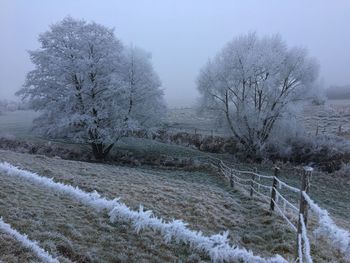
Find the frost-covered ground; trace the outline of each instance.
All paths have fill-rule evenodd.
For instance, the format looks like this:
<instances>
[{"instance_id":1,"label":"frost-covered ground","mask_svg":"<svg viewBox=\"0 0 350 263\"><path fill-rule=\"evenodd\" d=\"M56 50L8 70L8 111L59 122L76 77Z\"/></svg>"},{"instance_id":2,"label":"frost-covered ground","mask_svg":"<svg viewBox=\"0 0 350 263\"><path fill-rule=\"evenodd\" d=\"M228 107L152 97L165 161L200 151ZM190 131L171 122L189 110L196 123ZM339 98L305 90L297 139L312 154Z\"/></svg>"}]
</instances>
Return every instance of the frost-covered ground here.
<instances>
[{"instance_id":1,"label":"frost-covered ground","mask_svg":"<svg viewBox=\"0 0 350 263\"><path fill-rule=\"evenodd\" d=\"M30 249L25 248L17 241L12 237L6 234L0 233L0 258L1 262L7 263L24 262L35 262L38 260Z\"/></svg>"},{"instance_id":2,"label":"frost-covered ground","mask_svg":"<svg viewBox=\"0 0 350 263\"><path fill-rule=\"evenodd\" d=\"M311 134L315 134L318 126L318 134L337 134L339 130L339 126L341 125L341 131L346 134L350 133L350 100L330 100L324 105L313 105L306 103L298 118L300 120L304 123L306 132ZM224 134L224 130L216 125L214 129L210 120L204 116L198 116L194 108L176 108L169 110L166 120L170 129L177 131L185 131L193 133L196 128L199 133L209 134L213 133L219 135Z\"/></svg>"},{"instance_id":3,"label":"frost-covered ground","mask_svg":"<svg viewBox=\"0 0 350 263\"><path fill-rule=\"evenodd\" d=\"M6 161L44 176L52 177L56 180L78 186L87 191L96 190L108 198L121 197L123 202L135 209L141 204L154 211L156 215L168 219L176 218L186 221L193 230L201 230L207 234L212 234L228 229L231 233L231 240L235 243L252 250L258 255L269 256L278 253L288 258L294 256L295 235L288 228L284 221L276 216L269 216L264 205L249 198L237 190L233 190L217 175L198 171L186 172L182 170L169 170L146 167L133 168L69 161L39 156L0 151L0 161ZM158 235L147 230L138 236L128 224L111 225L107 218L78 203L73 200L20 180L6 178L0 174L0 216L22 233L27 233L31 239L38 240L41 246L48 250L54 255L59 255L62 262L196 262L200 260L208 261L208 257L193 252L185 246L172 244L166 246ZM350 197L350 176L333 178L330 174L314 173L311 183L311 197L330 213L337 223L349 229ZM208 154L186 147L166 144L150 140L126 138L120 141L116 147L120 150L152 155L163 154L175 157L193 157ZM0 133L35 140L30 134L30 122L35 114L28 115L24 112L16 112L0 116ZM0 261L7 262L38 262L30 251L19 246L17 242L5 234L0 234ZM332 252L321 242L312 245L312 253L315 257L315 262L338 262L337 255ZM283 169L280 177L297 188L300 184L299 172ZM259 171L272 172L271 166L258 166ZM231 159L225 155L213 155L220 158ZM191 121L185 118L178 118L186 122L190 125ZM252 167L242 165L246 170Z\"/></svg>"},{"instance_id":4,"label":"frost-covered ground","mask_svg":"<svg viewBox=\"0 0 350 263\"><path fill-rule=\"evenodd\" d=\"M337 176L336 174L324 172L314 171L310 179L310 196L323 208L328 210L330 214L340 226L350 229L350 221L349 217L350 211L350 207L349 203L350 197L350 174L343 176ZM299 189L301 184L302 167L296 167L280 164L276 164L282 167L278 177L290 185ZM273 165L255 165L260 172L264 174L273 175ZM297 204L300 197L282 189L281 192L286 195ZM248 165L241 164L239 167L244 170L252 168Z\"/></svg>"},{"instance_id":5,"label":"frost-covered ground","mask_svg":"<svg viewBox=\"0 0 350 263\"><path fill-rule=\"evenodd\" d=\"M343 133L350 133L350 100L330 100L324 105L314 105L306 104L298 119L304 122L306 131L311 134L315 134L318 126L318 134L337 134L339 130L339 124ZM203 116L199 116L194 108L174 108L169 110L164 120L165 124L165 127L175 132L179 132L183 131L191 133L195 132L207 135L213 134L216 135L224 135L225 131L216 124L214 129L213 127L212 121L204 115ZM12 135L23 138L33 138L30 132L33 119L38 116L38 113L31 111L16 111L14 112L4 112L0 117L0 136L7 135Z\"/></svg>"},{"instance_id":6,"label":"frost-covered ground","mask_svg":"<svg viewBox=\"0 0 350 263\"><path fill-rule=\"evenodd\" d=\"M120 167L108 165L69 161L41 156L21 154L7 151L0 151L0 161L6 161L23 168L71 185L78 186L87 191L96 190L104 196L111 198L118 197L130 207L136 209L142 203L146 209L152 209L156 215L168 219L177 218L188 222L190 228L212 234L229 229L232 242L253 250L256 254L267 256L278 253L288 258L294 255L295 234L290 231L284 221L275 215L269 216L267 210L261 203L246 196L239 191L233 190L217 175L201 172L187 172L180 170L168 170L143 167L139 168ZM16 178L9 178L0 174L0 213L8 223L21 232L28 234L31 239L38 240L43 247L63 262L75 261L80 262L197 262L201 260L208 261L206 256L195 253L185 246L173 244L165 245L160 235L146 230L138 236L128 224L110 224L108 218L69 198ZM12 249L2 249L0 260L11 263L11 258L22 257L28 262L35 257L26 250L14 247L15 241L1 233L0 240L0 248L10 244ZM317 262L328 262L336 256L322 246L321 241L316 252Z\"/></svg>"},{"instance_id":7,"label":"frost-covered ground","mask_svg":"<svg viewBox=\"0 0 350 263\"><path fill-rule=\"evenodd\" d=\"M31 131L32 123L33 119L38 116L38 113L28 110L24 111L24 110L19 111L9 112L4 112L0 117L0 136L8 135L12 135L18 137L26 138L29 137L34 137L31 135Z\"/></svg>"},{"instance_id":8,"label":"frost-covered ground","mask_svg":"<svg viewBox=\"0 0 350 263\"><path fill-rule=\"evenodd\" d=\"M215 125L215 128L213 128L212 121L207 117L203 113L200 117L198 113L194 108L174 108L168 110L166 117L163 121L167 124L164 126L175 132L184 132L195 133L195 132L206 135L210 135L212 134L219 135L223 135L224 131L222 127Z\"/></svg>"},{"instance_id":9,"label":"frost-covered ground","mask_svg":"<svg viewBox=\"0 0 350 263\"><path fill-rule=\"evenodd\" d=\"M350 100L330 100L324 105L305 105L304 109L300 117L300 119L304 122L306 131L312 134L316 134L317 131L319 135L320 134L339 134L339 126L341 126L340 130L344 135L348 135L350 132Z\"/></svg>"}]
</instances>

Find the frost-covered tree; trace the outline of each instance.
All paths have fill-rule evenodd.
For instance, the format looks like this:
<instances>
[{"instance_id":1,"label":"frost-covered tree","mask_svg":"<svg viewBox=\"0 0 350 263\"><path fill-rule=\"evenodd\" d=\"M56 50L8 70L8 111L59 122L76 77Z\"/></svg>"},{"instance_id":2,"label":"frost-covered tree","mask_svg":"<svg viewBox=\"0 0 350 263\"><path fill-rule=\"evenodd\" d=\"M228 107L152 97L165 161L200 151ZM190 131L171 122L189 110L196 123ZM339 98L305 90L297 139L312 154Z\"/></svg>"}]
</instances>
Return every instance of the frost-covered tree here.
<instances>
[{"instance_id":1,"label":"frost-covered tree","mask_svg":"<svg viewBox=\"0 0 350 263\"><path fill-rule=\"evenodd\" d=\"M126 83L127 97L124 108L127 109L126 120L127 121L137 120L137 125L146 126L152 126L159 123L159 117L164 114L166 108L163 96L163 91L160 89L161 85L160 79L154 70L150 60L152 55L139 48L130 46L130 47L125 49L122 70L123 68L123 81Z\"/></svg>"},{"instance_id":2,"label":"frost-covered tree","mask_svg":"<svg viewBox=\"0 0 350 263\"><path fill-rule=\"evenodd\" d=\"M52 25L48 31L40 35L39 40L41 48L29 53L35 69L28 73L24 87L18 93L24 99L28 99L33 109L41 112L41 116L34 121L35 130L44 135L49 137L70 139L76 142L91 144L92 150L96 159L104 159L118 139L131 129L141 127L150 123L154 119L159 119L160 111L150 111L146 108L142 113L137 112L145 105L157 104L163 99L159 81L153 70L149 72L153 74L153 78L137 75L140 83L148 83L141 87L137 88L133 95L137 99L130 100L130 84L125 77L125 73L128 69L128 58L122 44L115 36L112 30L98 24L73 19L69 17L56 24ZM142 62L150 67L150 62L140 59L137 63ZM148 123L145 122L145 115L151 112ZM147 93L148 86L152 86L152 95ZM141 97L142 92L147 94ZM156 95L155 90L159 91Z\"/></svg>"},{"instance_id":3,"label":"frost-covered tree","mask_svg":"<svg viewBox=\"0 0 350 263\"><path fill-rule=\"evenodd\" d=\"M255 34L247 34L234 39L230 42L217 54L215 58L207 63L201 71L198 80L198 89L201 95L200 105L216 118L224 122L233 137L243 144L250 154L255 154L267 141L277 122L287 116L291 105L300 99L316 78L318 74L318 66L316 62L307 56L307 52L300 48L288 48L278 35L260 38Z\"/></svg>"}]
</instances>

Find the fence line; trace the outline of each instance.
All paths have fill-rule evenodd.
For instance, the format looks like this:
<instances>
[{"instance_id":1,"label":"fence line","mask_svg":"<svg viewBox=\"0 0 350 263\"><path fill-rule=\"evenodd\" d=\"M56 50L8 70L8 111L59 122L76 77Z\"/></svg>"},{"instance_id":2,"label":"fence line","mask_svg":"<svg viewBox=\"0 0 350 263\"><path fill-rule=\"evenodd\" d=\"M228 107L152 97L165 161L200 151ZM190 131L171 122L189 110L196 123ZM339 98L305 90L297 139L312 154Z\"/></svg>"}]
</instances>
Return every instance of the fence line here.
<instances>
[{"instance_id":1,"label":"fence line","mask_svg":"<svg viewBox=\"0 0 350 263\"><path fill-rule=\"evenodd\" d=\"M88 193L83 191L77 187L61 183L58 183L49 178L40 176L34 173L20 169L8 163L0 163L0 171L7 175L22 178L49 189L66 194L84 204L90 206L98 211L107 210L112 224L118 220L131 223L136 231L138 232L144 229L148 229L160 232L166 243L174 239L178 243L182 242L188 245L195 250L206 253L210 257L213 262L230 262L241 261L249 263L288 263L285 259L279 255L266 259L253 254L252 252L234 245L230 245L227 232L210 236L205 236L199 231L194 231L188 228L186 223L179 220L175 220L167 222L160 218L155 217L151 211L144 211L141 205L139 211L135 211L131 210L117 199L110 200L102 197L96 192Z\"/></svg>"},{"instance_id":2,"label":"fence line","mask_svg":"<svg viewBox=\"0 0 350 263\"><path fill-rule=\"evenodd\" d=\"M253 188L251 188L252 191L257 194L264 198L267 202L268 201L270 200L268 196L261 193Z\"/></svg>"},{"instance_id":3,"label":"fence line","mask_svg":"<svg viewBox=\"0 0 350 263\"><path fill-rule=\"evenodd\" d=\"M255 193L262 197L269 202L271 201L277 209L279 214L283 217L292 230L296 232L297 230L296 226L294 225L285 213L286 211L286 204L298 213L299 209L285 198L275 187L266 185L259 183L251 178L248 179L241 178L233 173L237 173L254 176L260 179L260 178L269 179L273 179L277 181L279 188L283 185L287 189L296 192L300 193L300 190L287 184L279 179L275 176L262 175L258 173L249 171L238 170L230 167L220 160L220 167L222 172L226 178L234 178L236 179L235 183L237 183L242 186L246 187L250 187L250 190ZM275 190L276 196L276 200L272 199L271 197L259 192L259 188L263 188L268 189L271 194L272 190ZM283 201L283 209L278 204L278 200L280 197ZM251 185L244 185L237 181L251 182L251 184ZM252 187L252 183L258 186L258 191Z\"/></svg>"},{"instance_id":4,"label":"fence line","mask_svg":"<svg viewBox=\"0 0 350 263\"><path fill-rule=\"evenodd\" d=\"M282 181L276 177L274 178L276 179L278 183L280 188L284 187L293 192L298 193L300 192L300 189L298 189L289 185L286 183Z\"/></svg>"},{"instance_id":5,"label":"fence line","mask_svg":"<svg viewBox=\"0 0 350 263\"><path fill-rule=\"evenodd\" d=\"M36 241L33 241L28 238L27 235L19 233L18 231L12 228L10 224L4 222L2 218L0 216L0 230L7 234L11 236L19 242L25 247L31 250L37 257L45 262L50 263L60 263L57 259L52 257L49 253L39 246L38 245Z\"/></svg>"},{"instance_id":6,"label":"fence line","mask_svg":"<svg viewBox=\"0 0 350 263\"><path fill-rule=\"evenodd\" d=\"M293 231L298 232L297 237L297 241L296 258L299 262L303 262L303 257L307 263L313 262L310 253L310 243L307 234L307 211L309 206L314 213L318 216L319 227L314 232L325 237L329 240L334 247L342 252L345 259L350 261L350 233L346 230L338 227L329 216L327 210L321 208L311 199L307 193L309 186L309 178L312 171L312 167L304 167L303 182L301 189L299 189L290 185L278 178L276 174L272 176L268 175L263 175L256 172L250 171L239 170L229 166L219 159L213 158L209 158L212 165L218 168L225 178L232 180L231 186L237 184L245 188L250 189L250 195L256 194L267 201L271 200L271 210L277 209L277 211L287 223ZM299 209L285 197L281 193L278 189L282 189L283 188L295 193L300 194L300 207ZM298 221L298 227L293 223L286 213L287 206L293 211L297 213L296 217ZM275 182L270 186L257 181L255 178L260 179L271 179ZM260 188L268 189L271 195L271 197L260 192ZM251 178L242 178L238 175L251 176ZM282 200L283 207L281 208L279 204L279 200ZM241 183L241 182L250 183L250 185ZM278 185L274 185L276 181ZM257 189L253 186L256 185ZM275 197L273 194L275 191Z\"/></svg>"},{"instance_id":7,"label":"fence line","mask_svg":"<svg viewBox=\"0 0 350 263\"><path fill-rule=\"evenodd\" d=\"M255 184L259 186L257 187L268 189L270 192L273 188L274 187L264 185L264 184L259 183L256 181L251 181Z\"/></svg>"},{"instance_id":8,"label":"fence line","mask_svg":"<svg viewBox=\"0 0 350 263\"><path fill-rule=\"evenodd\" d=\"M272 201L278 212L287 223L293 231L297 231L296 227L291 221L285 213L285 204L287 204L291 207L298 212L298 209L290 202L275 188L259 183L255 180L251 179L244 179L239 177L233 173L233 172L238 170L235 169L231 169L226 165L222 162L221 166L223 169L221 170L226 178L234 178L237 180L233 183L237 183L239 185L246 187L250 187L250 190L264 199L265 201L270 202L270 200ZM267 189L272 193L272 189L274 189L276 193L276 200L273 199L269 196L260 192L250 185L242 184L237 181L242 181L254 183L252 184ZM247 174L258 177L259 178L271 179L275 179L275 176L268 176L257 174L259 173L251 172L247 171L247 172L243 174ZM283 209L279 206L278 201L279 197L280 198L284 201ZM280 181L279 179L277 182Z\"/></svg>"},{"instance_id":9,"label":"fence line","mask_svg":"<svg viewBox=\"0 0 350 263\"><path fill-rule=\"evenodd\" d=\"M299 214L301 225L302 227L301 236L304 243L304 252L305 258L307 263L312 263L313 261L311 255L310 247L310 243L308 238L307 235L307 231L305 223L305 218L304 220L303 214Z\"/></svg>"},{"instance_id":10,"label":"fence line","mask_svg":"<svg viewBox=\"0 0 350 263\"><path fill-rule=\"evenodd\" d=\"M286 212L283 212L281 208L278 205L276 201L272 199L272 201L275 205L279 213L287 223L294 232L297 232L297 228L296 227L291 221L285 213Z\"/></svg>"},{"instance_id":11,"label":"fence line","mask_svg":"<svg viewBox=\"0 0 350 263\"><path fill-rule=\"evenodd\" d=\"M302 238L301 234L298 234L297 246L298 250L298 256L297 261L298 259L299 263L303 263L303 259L302 244Z\"/></svg>"},{"instance_id":12,"label":"fence line","mask_svg":"<svg viewBox=\"0 0 350 263\"><path fill-rule=\"evenodd\" d=\"M283 204L283 210L285 210L286 206L287 203L289 206L290 207L296 211L297 213L299 210L299 209L289 201L281 194L280 193L280 192L275 189L277 188L274 188L279 199L280 198L282 199L284 203Z\"/></svg>"},{"instance_id":13,"label":"fence line","mask_svg":"<svg viewBox=\"0 0 350 263\"><path fill-rule=\"evenodd\" d=\"M120 220L132 223L137 232L146 228L159 231L167 243L173 239L177 242L183 242L189 245L196 250L206 252L214 262L219 262L233 260L242 260L245 262L270 262L276 263L287 262L284 258L278 255L272 258L266 259L255 255L250 251L229 244L228 233L219 234L208 237L199 232L188 229L185 223L179 220L175 220L168 222L154 216L151 211L144 211L142 207L137 211L130 210L125 204L121 203L118 199L110 200L103 198L96 192L88 193L81 190L77 187L55 182L51 179L20 169L7 163L0 163L0 170L9 176L14 176L26 179L40 185L56 191L64 193L93 208L99 211L108 209L111 223ZM350 257L350 236L349 232L336 226L326 210L320 208L309 196L302 188L299 192L306 202L311 208L319 217L319 227L316 231L331 240L334 247L340 250L349 261ZM271 194L273 189L277 195L276 200L271 197L271 202L274 204L278 211L294 231L298 231L287 215L285 209L279 206L279 198L283 199L283 207L292 203L287 200L277 189L279 187L271 187L257 182L254 178L275 179L280 186L282 182L286 188L294 192L295 187L290 186L277 178L276 176L267 176L252 172L248 172L243 174L250 174L253 178L245 179L253 184L242 184L237 180L234 182L243 187L247 187L254 193L269 201L270 197L255 189L254 185L262 186L268 188ZM304 214L299 212L298 217L298 226L301 230L297 236L297 255L299 262L303 262L303 254L308 263L313 261L310 254L310 245L307 235L306 219ZM241 178L233 171L238 171L228 166L220 160L219 167L226 179ZM290 206L295 210L296 206Z\"/></svg>"}]
</instances>

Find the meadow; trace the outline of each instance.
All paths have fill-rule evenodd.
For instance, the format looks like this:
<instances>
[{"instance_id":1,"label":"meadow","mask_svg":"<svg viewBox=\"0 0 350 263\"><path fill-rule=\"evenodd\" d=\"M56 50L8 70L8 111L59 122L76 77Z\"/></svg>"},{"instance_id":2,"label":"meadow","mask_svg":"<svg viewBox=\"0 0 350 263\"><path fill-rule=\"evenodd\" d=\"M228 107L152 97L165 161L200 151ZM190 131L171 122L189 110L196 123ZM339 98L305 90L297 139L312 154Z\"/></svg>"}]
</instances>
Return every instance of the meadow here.
<instances>
[{"instance_id":1,"label":"meadow","mask_svg":"<svg viewBox=\"0 0 350 263\"><path fill-rule=\"evenodd\" d=\"M0 162L5 161L22 168L70 185L77 186L87 192L95 190L105 197L112 198L118 197L132 209L137 210L140 204L153 211L156 216L169 220L180 219L188 223L190 228L210 235L228 230L231 243L253 251L257 255L268 257L278 254L291 261L294 257L296 236L279 215L269 213L268 206L256 198L251 198L238 188L231 188L217 171L192 168L186 169L158 166L121 166L64 160L60 158L51 158L41 155L25 154L0 150ZM62 194L46 190L34 184L0 174L0 215L18 231L25 233L62 262L210 262L207 254L195 252L183 244L170 243L165 245L160 236L148 229L137 235L131 225L126 223L111 224L107 218ZM253 164L238 162L228 154L210 154L188 147L138 138L123 138L117 145L117 149L135 154L140 153L144 155L166 155L175 158L187 157L196 160L209 156L222 159L240 169L252 170L255 168L263 174L273 174L273 164ZM341 177L316 171L311 178L310 196L329 211L336 223L349 230L350 224L348 217L350 209L348 204L350 181L350 176ZM43 138L38 138L31 134L31 120L37 115L32 112L15 112L0 116L1 133L6 136L12 136L34 142L45 142ZM13 263L15 259L30 262L40 261L30 250L23 248L16 240L3 233L0 237L0 260ZM338 253L330 248L322 239L311 243L315 262L343 262ZM300 187L300 167L285 164L281 164L280 178L296 187ZM190 124L191 120L181 117L182 122ZM180 125L178 120L169 123ZM297 205L298 197L293 197ZM203 121L203 130L207 127ZM188 125L186 129L194 128ZM175 115L179 115L178 109Z\"/></svg>"}]
</instances>

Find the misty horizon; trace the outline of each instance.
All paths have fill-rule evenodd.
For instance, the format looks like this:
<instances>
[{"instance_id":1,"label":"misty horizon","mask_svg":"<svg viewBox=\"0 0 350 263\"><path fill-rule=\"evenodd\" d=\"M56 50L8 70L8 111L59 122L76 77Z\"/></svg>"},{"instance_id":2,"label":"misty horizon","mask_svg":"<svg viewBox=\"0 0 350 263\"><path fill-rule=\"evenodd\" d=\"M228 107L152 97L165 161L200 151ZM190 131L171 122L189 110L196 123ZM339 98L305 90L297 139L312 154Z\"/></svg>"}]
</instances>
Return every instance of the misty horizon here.
<instances>
[{"instance_id":1,"label":"misty horizon","mask_svg":"<svg viewBox=\"0 0 350 263\"><path fill-rule=\"evenodd\" d=\"M165 1L156 1L124 2L104 1L99 3L90 1L54 2L37 1L33 2L19 1L3 1L0 5L0 30L3 40L0 45L1 60L0 73L0 99L18 100L14 93L21 88L27 72L33 69L27 50L34 50L39 48L38 36L49 29L50 25L55 23L67 16L88 21L93 21L115 29L115 35L126 46L132 45L140 47L151 53L154 67L161 79L166 101L169 107L184 107L193 105L199 95L196 86L196 80L203 65L234 37L251 32L256 32L259 36L279 34L289 47L303 47L307 49L310 56L316 58L320 65L320 78L326 87L333 86L347 86L350 82L350 77L347 71L350 63L350 54L346 51L350 44L350 39L345 33L350 20L348 13L350 2L340 1L334 3L323 1L291 1L285 2L271 1L267 4L258 1L240 2L223 1L219 2L209 1L179 1L175 2Z\"/></svg>"}]
</instances>

